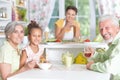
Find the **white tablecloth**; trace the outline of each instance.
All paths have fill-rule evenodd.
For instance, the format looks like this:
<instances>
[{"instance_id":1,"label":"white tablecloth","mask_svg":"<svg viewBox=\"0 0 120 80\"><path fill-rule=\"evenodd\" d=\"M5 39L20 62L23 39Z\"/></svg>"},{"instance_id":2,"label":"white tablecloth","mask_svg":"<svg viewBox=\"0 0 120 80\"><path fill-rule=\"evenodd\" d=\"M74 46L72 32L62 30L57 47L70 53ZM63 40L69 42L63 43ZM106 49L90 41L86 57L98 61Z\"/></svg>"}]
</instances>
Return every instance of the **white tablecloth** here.
<instances>
[{"instance_id":1,"label":"white tablecloth","mask_svg":"<svg viewBox=\"0 0 120 80\"><path fill-rule=\"evenodd\" d=\"M73 64L70 68L66 68L64 65L60 64L53 64L51 68L48 70L34 69L27 71L24 72L8 78L7 80L109 80L110 75L106 73L101 73L88 70L84 67L86 66L84 65Z\"/></svg>"}]
</instances>

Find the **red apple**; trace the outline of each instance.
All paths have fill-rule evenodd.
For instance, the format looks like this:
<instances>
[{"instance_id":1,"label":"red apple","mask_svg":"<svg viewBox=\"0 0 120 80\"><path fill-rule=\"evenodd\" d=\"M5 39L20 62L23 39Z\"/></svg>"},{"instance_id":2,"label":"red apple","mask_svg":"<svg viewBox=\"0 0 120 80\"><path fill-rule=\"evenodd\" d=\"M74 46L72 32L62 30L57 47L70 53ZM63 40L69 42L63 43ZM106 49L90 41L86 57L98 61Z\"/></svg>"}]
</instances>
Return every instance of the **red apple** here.
<instances>
[{"instance_id":1,"label":"red apple","mask_svg":"<svg viewBox=\"0 0 120 80\"><path fill-rule=\"evenodd\" d=\"M90 40L89 39L85 39L84 42L90 42Z\"/></svg>"},{"instance_id":2,"label":"red apple","mask_svg":"<svg viewBox=\"0 0 120 80\"><path fill-rule=\"evenodd\" d=\"M62 40L58 39L54 42L62 42L60 41Z\"/></svg>"}]
</instances>

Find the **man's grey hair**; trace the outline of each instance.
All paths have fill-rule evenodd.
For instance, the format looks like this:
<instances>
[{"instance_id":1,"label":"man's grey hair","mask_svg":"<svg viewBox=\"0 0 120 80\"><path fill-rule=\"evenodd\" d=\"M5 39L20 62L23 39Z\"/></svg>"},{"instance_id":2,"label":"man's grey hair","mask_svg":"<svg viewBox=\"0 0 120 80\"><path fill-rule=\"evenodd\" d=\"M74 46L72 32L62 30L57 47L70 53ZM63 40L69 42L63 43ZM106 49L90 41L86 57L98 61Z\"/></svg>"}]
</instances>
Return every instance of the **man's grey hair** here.
<instances>
[{"instance_id":1,"label":"man's grey hair","mask_svg":"<svg viewBox=\"0 0 120 80\"><path fill-rule=\"evenodd\" d=\"M8 40L8 36L14 32L15 31L15 27L19 25L23 27L23 25L16 21L11 21L13 22L9 22L6 26L5 29L4 33L5 32L6 39Z\"/></svg>"},{"instance_id":2,"label":"man's grey hair","mask_svg":"<svg viewBox=\"0 0 120 80\"><path fill-rule=\"evenodd\" d=\"M116 16L110 15L102 15L104 16L100 16L99 19L99 23L109 19L112 20L112 23L117 26L119 26L119 20Z\"/></svg>"}]
</instances>

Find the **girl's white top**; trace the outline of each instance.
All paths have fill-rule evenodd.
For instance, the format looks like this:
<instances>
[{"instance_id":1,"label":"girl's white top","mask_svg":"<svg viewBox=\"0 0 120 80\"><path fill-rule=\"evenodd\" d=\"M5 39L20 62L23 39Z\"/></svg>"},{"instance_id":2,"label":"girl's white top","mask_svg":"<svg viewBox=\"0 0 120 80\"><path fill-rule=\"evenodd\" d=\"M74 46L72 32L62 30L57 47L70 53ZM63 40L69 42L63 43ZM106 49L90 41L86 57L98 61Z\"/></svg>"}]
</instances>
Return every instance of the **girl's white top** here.
<instances>
[{"instance_id":1,"label":"girl's white top","mask_svg":"<svg viewBox=\"0 0 120 80\"><path fill-rule=\"evenodd\" d=\"M39 51L36 53L34 53L29 45L28 45L22 50L26 50L27 56L27 58L26 63L32 60L34 60L38 63L40 61L40 57L43 53L44 51L44 47L39 45Z\"/></svg>"}]
</instances>

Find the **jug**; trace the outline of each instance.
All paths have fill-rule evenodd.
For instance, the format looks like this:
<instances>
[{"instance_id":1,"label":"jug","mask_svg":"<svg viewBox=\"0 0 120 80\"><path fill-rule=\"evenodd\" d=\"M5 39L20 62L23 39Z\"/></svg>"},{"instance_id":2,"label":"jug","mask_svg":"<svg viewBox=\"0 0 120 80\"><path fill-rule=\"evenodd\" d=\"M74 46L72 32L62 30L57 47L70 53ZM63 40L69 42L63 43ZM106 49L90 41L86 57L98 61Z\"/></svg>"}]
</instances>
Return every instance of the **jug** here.
<instances>
[{"instance_id":1,"label":"jug","mask_svg":"<svg viewBox=\"0 0 120 80\"><path fill-rule=\"evenodd\" d=\"M64 53L62 55L62 60L63 64L67 67L69 67L73 64L74 60L74 58L73 54L72 54L68 52Z\"/></svg>"}]
</instances>

